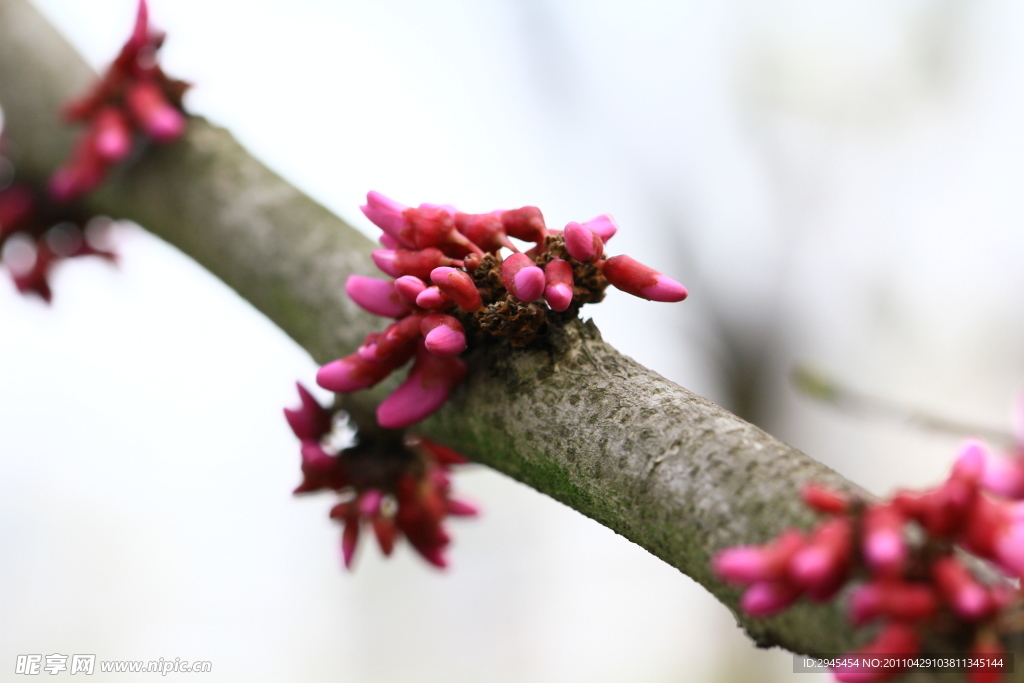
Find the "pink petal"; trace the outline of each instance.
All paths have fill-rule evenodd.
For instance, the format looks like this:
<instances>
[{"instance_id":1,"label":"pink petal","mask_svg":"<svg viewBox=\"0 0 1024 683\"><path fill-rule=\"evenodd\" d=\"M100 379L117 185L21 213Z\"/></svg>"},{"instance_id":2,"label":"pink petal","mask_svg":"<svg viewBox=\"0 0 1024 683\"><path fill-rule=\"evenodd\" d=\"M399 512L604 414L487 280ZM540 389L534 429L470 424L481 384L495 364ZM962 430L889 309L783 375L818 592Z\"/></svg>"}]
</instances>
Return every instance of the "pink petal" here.
<instances>
[{"instance_id":1,"label":"pink petal","mask_svg":"<svg viewBox=\"0 0 1024 683\"><path fill-rule=\"evenodd\" d=\"M466 349L466 339L464 333L452 329L444 325L440 325L429 332L425 337L425 345L428 350L437 355L442 356L456 356Z\"/></svg>"},{"instance_id":2,"label":"pink petal","mask_svg":"<svg viewBox=\"0 0 1024 683\"><path fill-rule=\"evenodd\" d=\"M367 204L360 207L365 216L372 222L379 227L402 247L411 248L415 246L411 241L403 237L401 233L409 226L402 213L407 207L375 191L367 193Z\"/></svg>"},{"instance_id":3,"label":"pink petal","mask_svg":"<svg viewBox=\"0 0 1024 683\"><path fill-rule=\"evenodd\" d=\"M409 313L409 308L399 301L392 281L384 280L357 275L350 275L347 280L345 288L347 293L356 303L369 312L383 317L398 318Z\"/></svg>"},{"instance_id":4,"label":"pink petal","mask_svg":"<svg viewBox=\"0 0 1024 683\"><path fill-rule=\"evenodd\" d=\"M584 263L588 263L600 257L603 252L603 242L595 233L575 222L570 222L565 226L564 235L566 249L573 258Z\"/></svg>"},{"instance_id":5,"label":"pink petal","mask_svg":"<svg viewBox=\"0 0 1024 683\"><path fill-rule=\"evenodd\" d=\"M617 233L618 227L611 215L603 214L581 224L582 226L594 232L605 243Z\"/></svg>"},{"instance_id":6,"label":"pink petal","mask_svg":"<svg viewBox=\"0 0 1024 683\"><path fill-rule=\"evenodd\" d=\"M379 269L392 277L398 278L402 275L395 266L396 252L392 249L381 249L372 252L371 257L375 264Z\"/></svg>"},{"instance_id":7,"label":"pink petal","mask_svg":"<svg viewBox=\"0 0 1024 683\"><path fill-rule=\"evenodd\" d=\"M752 616L759 617L770 616L788 607L799 597L799 590L788 584L781 582L757 582L747 589L740 601L740 608Z\"/></svg>"},{"instance_id":8,"label":"pink petal","mask_svg":"<svg viewBox=\"0 0 1024 683\"><path fill-rule=\"evenodd\" d=\"M688 292L682 284L664 275L658 275L655 284L641 290L643 297L653 301L666 302L676 302L684 300L688 296Z\"/></svg>"},{"instance_id":9,"label":"pink petal","mask_svg":"<svg viewBox=\"0 0 1024 683\"><path fill-rule=\"evenodd\" d=\"M399 277L396 279L394 284L396 292L401 300L410 305L416 305L418 297L428 286L418 277L408 275Z\"/></svg>"}]
</instances>

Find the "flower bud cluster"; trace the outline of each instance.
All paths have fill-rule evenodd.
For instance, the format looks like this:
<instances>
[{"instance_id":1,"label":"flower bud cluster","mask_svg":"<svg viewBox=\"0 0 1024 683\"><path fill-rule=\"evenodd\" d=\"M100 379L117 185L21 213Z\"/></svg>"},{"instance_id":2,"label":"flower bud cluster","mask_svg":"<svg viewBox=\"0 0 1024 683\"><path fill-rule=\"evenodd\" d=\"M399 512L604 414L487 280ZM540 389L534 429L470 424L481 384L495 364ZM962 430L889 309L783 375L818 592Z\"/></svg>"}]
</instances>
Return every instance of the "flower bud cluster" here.
<instances>
[{"instance_id":1,"label":"flower bud cluster","mask_svg":"<svg viewBox=\"0 0 1024 683\"><path fill-rule=\"evenodd\" d=\"M97 245L97 236L106 219L89 217L85 214L60 207L25 184L13 183L0 191L0 262L10 273L17 289L24 294L35 293L48 303L53 298L48 279L55 265L68 258L93 255L114 261L114 254Z\"/></svg>"},{"instance_id":2,"label":"flower bud cluster","mask_svg":"<svg viewBox=\"0 0 1024 683\"><path fill-rule=\"evenodd\" d=\"M443 569L447 564L445 552L451 538L443 524L448 515L473 517L478 514L477 508L469 502L452 497L449 470L450 466L468 462L459 453L423 437L408 434L383 441L360 443L332 455L325 441L332 431L336 414L324 408L299 384L300 408L283 411L300 444L303 481L295 490L296 494L332 489L344 499L332 508L329 516L343 524L341 547L345 567L351 568L360 534L371 528L383 553L389 557L401 536L428 562Z\"/></svg>"},{"instance_id":3,"label":"flower bud cluster","mask_svg":"<svg viewBox=\"0 0 1024 683\"><path fill-rule=\"evenodd\" d=\"M849 582L857 582L847 594L848 617L853 625L879 624L874 638L854 654L915 655L931 637L953 638L965 651L995 653L1003 651L998 639L1001 616L1012 603L1019 603L1019 593L1004 582L986 586L962 562L963 550L975 554L1014 579L1024 577L1024 507L984 491L985 462L991 457L983 443L972 440L963 445L949 479L936 488L920 492L900 491L890 499L878 502L861 501L818 485L808 485L803 492L804 503L827 518L811 531L786 530L766 545L733 547L717 553L712 566L722 580L746 587L740 602L741 609L754 617L766 617L782 611L804 596L815 602L831 599ZM838 681L880 681L899 673L894 669L871 671L836 671Z\"/></svg>"},{"instance_id":4,"label":"flower bud cluster","mask_svg":"<svg viewBox=\"0 0 1024 683\"><path fill-rule=\"evenodd\" d=\"M355 353L323 366L316 377L319 386L344 394L373 386L413 358L409 377L378 407L377 420L383 428L402 429L437 411L466 375L466 364L458 357L475 338L504 337L514 346L527 345L545 334L550 324L574 316L582 304L600 301L607 283L641 298L660 301L681 301L688 293L680 283L623 255L606 258L603 245L618 231L615 222L605 214L584 223L569 222L564 231L548 229L540 210L535 207L468 215L450 206L426 204L409 208L376 192L370 192L362 212L383 231L382 248L371 255L376 265L392 280L350 275L345 290L355 302L370 313L395 320L382 333L372 333ZM522 253L512 239L535 245ZM502 249L512 253L502 259Z\"/></svg>"},{"instance_id":5,"label":"flower bud cluster","mask_svg":"<svg viewBox=\"0 0 1024 683\"><path fill-rule=\"evenodd\" d=\"M131 36L104 76L86 95L68 104L63 112L67 121L85 123L86 129L80 137L69 159L52 174L49 181L49 192L56 201L65 202L76 200L99 186L111 167L127 158L132 152L134 131L157 143L169 143L181 136L187 124L182 108L182 97L189 84L167 77L156 62L156 54L166 35L149 28L147 0L140 0L135 27Z\"/></svg>"},{"instance_id":6,"label":"flower bud cluster","mask_svg":"<svg viewBox=\"0 0 1024 683\"><path fill-rule=\"evenodd\" d=\"M982 480L982 484L985 489L995 494L1014 500L1024 500L1024 395L1018 401L1016 408L1016 417L1015 442L1008 452L1000 454L994 453L988 453L986 458L985 471Z\"/></svg>"}]
</instances>

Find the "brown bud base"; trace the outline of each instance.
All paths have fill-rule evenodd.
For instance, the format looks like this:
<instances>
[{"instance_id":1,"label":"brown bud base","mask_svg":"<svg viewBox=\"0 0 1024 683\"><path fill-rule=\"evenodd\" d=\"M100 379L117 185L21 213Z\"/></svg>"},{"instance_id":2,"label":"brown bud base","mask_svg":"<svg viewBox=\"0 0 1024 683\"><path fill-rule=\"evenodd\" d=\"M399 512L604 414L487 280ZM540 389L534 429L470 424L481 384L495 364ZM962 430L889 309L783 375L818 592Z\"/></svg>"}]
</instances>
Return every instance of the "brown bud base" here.
<instances>
[{"instance_id":1,"label":"brown bud base","mask_svg":"<svg viewBox=\"0 0 1024 683\"><path fill-rule=\"evenodd\" d=\"M419 479L427 467L422 457L403 445L404 431L379 429L367 430L360 427L356 444L337 453L351 486L358 491L369 489L377 489L389 493L395 493L400 478L405 474Z\"/></svg>"},{"instance_id":2,"label":"brown bud base","mask_svg":"<svg viewBox=\"0 0 1024 683\"><path fill-rule=\"evenodd\" d=\"M505 289L501 276L501 260L490 252L474 262L470 274L480 293L484 307L473 314L460 311L451 312L465 327L468 342L471 347L496 339L507 339L512 347L523 347L544 341L554 327L559 327L576 318L582 305L602 302L608 282L596 266L582 263L569 257L562 235L547 235L543 245L544 249L539 253L527 252L535 264L542 268L555 258L561 258L572 265L574 282L572 304L564 312L555 312L541 301L530 303L521 302Z\"/></svg>"}]
</instances>

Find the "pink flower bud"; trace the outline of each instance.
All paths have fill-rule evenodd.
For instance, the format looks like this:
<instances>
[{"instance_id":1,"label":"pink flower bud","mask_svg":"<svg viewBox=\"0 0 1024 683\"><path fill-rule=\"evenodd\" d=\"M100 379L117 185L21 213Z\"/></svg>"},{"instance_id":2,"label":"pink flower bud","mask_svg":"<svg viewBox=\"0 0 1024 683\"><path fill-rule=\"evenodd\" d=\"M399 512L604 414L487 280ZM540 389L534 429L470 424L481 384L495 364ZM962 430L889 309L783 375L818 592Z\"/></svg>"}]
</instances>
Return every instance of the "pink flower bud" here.
<instances>
[{"instance_id":1,"label":"pink flower bud","mask_svg":"<svg viewBox=\"0 0 1024 683\"><path fill-rule=\"evenodd\" d=\"M561 259L555 258L548 262L545 268L546 289L544 293L545 299L552 310L559 312L565 311L570 305L572 301L574 280L572 266L567 262Z\"/></svg>"},{"instance_id":2,"label":"pink flower bud","mask_svg":"<svg viewBox=\"0 0 1024 683\"><path fill-rule=\"evenodd\" d=\"M508 291L521 301L528 303L539 299L544 292L546 282L544 272L525 254L517 253L511 255L502 262L501 271L502 281Z\"/></svg>"},{"instance_id":3,"label":"pink flower bud","mask_svg":"<svg viewBox=\"0 0 1024 683\"><path fill-rule=\"evenodd\" d=\"M946 536L963 527L968 517L968 513L978 498L978 485L952 476L940 488L920 494L909 492L899 492L892 502L906 517L916 520L931 534L938 536Z\"/></svg>"},{"instance_id":4,"label":"pink flower bud","mask_svg":"<svg viewBox=\"0 0 1024 683\"><path fill-rule=\"evenodd\" d=\"M420 327L423 315L416 313L408 316L388 326L382 334L369 334L363 345L357 352L359 356L365 360L388 365L394 369L405 363L415 352L416 345L413 343L421 336Z\"/></svg>"},{"instance_id":5,"label":"pink flower bud","mask_svg":"<svg viewBox=\"0 0 1024 683\"><path fill-rule=\"evenodd\" d=\"M686 288L674 280L669 278L625 255L619 255L606 260L602 267L603 274L613 286L632 295L649 300L665 302L675 302L684 300L688 294Z\"/></svg>"},{"instance_id":6,"label":"pink flower bud","mask_svg":"<svg viewBox=\"0 0 1024 683\"><path fill-rule=\"evenodd\" d=\"M807 505L818 512L835 515L847 513L848 508L848 500L844 495L829 488L813 483L804 486L802 490L802 498Z\"/></svg>"},{"instance_id":7,"label":"pink flower bud","mask_svg":"<svg viewBox=\"0 0 1024 683\"><path fill-rule=\"evenodd\" d=\"M742 584L748 584L760 581L779 581L786 577L789 563L794 554L802 548L804 543L803 535L797 530L787 530L771 543L761 546L739 546L723 550L716 555L713 561L713 567L717 575L725 581Z\"/></svg>"},{"instance_id":8,"label":"pink flower bud","mask_svg":"<svg viewBox=\"0 0 1024 683\"><path fill-rule=\"evenodd\" d=\"M464 500L456 499L447 499L447 512L453 516L478 517L480 513L479 507L474 504Z\"/></svg>"},{"instance_id":9,"label":"pink flower bud","mask_svg":"<svg viewBox=\"0 0 1024 683\"><path fill-rule=\"evenodd\" d=\"M384 517L378 515L372 519L372 526L379 545L384 555L388 557L392 553L397 533L396 528L392 521Z\"/></svg>"},{"instance_id":10,"label":"pink flower bud","mask_svg":"<svg viewBox=\"0 0 1024 683\"><path fill-rule=\"evenodd\" d=\"M116 163L125 158L131 150L131 136L127 120L121 110L111 105L103 108L95 115L91 127L93 146L98 156L107 163Z\"/></svg>"},{"instance_id":11,"label":"pink flower bud","mask_svg":"<svg viewBox=\"0 0 1024 683\"><path fill-rule=\"evenodd\" d=\"M296 410L284 409L285 416L294 434L301 440L310 440L317 441L331 430L331 413L323 408L301 383L296 383L301 402L300 408Z\"/></svg>"},{"instance_id":12,"label":"pink flower bud","mask_svg":"<svg viewBox=\"0 0 1024 683\"><path fill-rule=\"evenodd\" d=\"M469 312L474 312L481 309L483 305L480 295L471 277L466 273L450 267L440 267L434 269L430 275L432 282L436 285L460 307Z\"/></svg>"},{"instance_id":13,"label":"pink flower bud","mask_svg":"<svg viewBox=\"0 0 1024 683\"><path fill-rule=\"evenodd\" d=\"M0 192L0 239L20 229L22 222L29 218L34 209L36 201L32 192L25 185L14 184Z\"/></svg>"},{"instance_id":14,"label":"pink flower bud","mask_svg":"<svg viewBox=\"0 0 1024 683\"><path fill-rule=\"evenodd\" d=\"M394 284L395 290L400 300L409 305L416 305L417 297L425 290L427 286L420 278L413 276L401 276L396 279Z\"/></svg>"},{"instance_id":15,"label":"pink flower bud","mask_svg":"<svg viewBox=\"0 0 1024 683\"><path fill-rule=\"evenodd\" d=\"M744 593L740 602L740 608L747 613L755 617L766 617L778 613L791 605L800 595L799 589L786 582L766 582L753 583Z\"/></svg>"},{"instance_id":16,"label":"pink flower bud","mask_svg":"<svg viewBox=\"0 0 1024 683\"><path fill-rule=\"evenodd\" d=\"M383 317L398 318L409 313L409 308L400 301L392 281L384 280L357 275L351 275L347 279L345 289L349 296L360 306L369 312Z\"/></svg>"},{"instance_id":17,"label":"pink flower bud","mask_svg":"<svg viewBox=\"0 0 1024 683\"><path fill-rule=\"evenodd\" d=\"M907 554L907 549L903 537L903 528L905 520L902 514L893 505L872 505L867 509L864 519L863 544L862 549L866 561L871 571L885 575L894 576L900 573Z\"/></svg>"},{"instance_id":18,"label":"pink flower bud","mask_svg":"<svg viewBox=\"0 0 1024 683\"><path fill-rule=\"evenodd\" d=\"M456 229L469 240L486 252L497 252L503 247L507 248L514 252L519 251L509 239L502 222L500 212L485 214L476 214L456 213L454 217Z\"/></svg>"},{"instance_id":19,"label":"pink flower bud","mask_svg":"<svg viewBox=\"0 0 1024 683\"><path fill-rule=\"evenodd\" d=\"M424 343L427 350L439 356L456 356L466 349L466 339L462 324L454 317L439 313L434 313L425 316L422 321L420 329L424 337Z\"/></svg>"},{"instance_id":20,"label":"pink flower bud","mask_svg":"<svg viewBox=\"0 0 1024 683\"><path fill-rule=\"evenodd\" d=\"M974 498L971 505L963 511L957 525L959 532L956 540L969 550L987 559L991 559L1002 563L1004 554L1009 562L1005 567L1013 574L1019 570L1014 568L1015 558L1020 553L1014 549L1019 539L1019 535L1014 533L1015 524L1012 518L1012 510L1007 504L993 500L986 496L980 495Z\"/></svg>"},{"instance_id":21,"label":"pink flower bud","mask_svg":"<svg viewBox=\"0 0 1024 683\"><path fill-rule=\"evenodd\" d=\"M422 204L417 208L408 208L402 213L409 226L407 234L416 247L420 249L434 247L451 256L462 256L471 252L482 254L481 250L456 229L453 213L443 207Z\"/></svg>"},{"instance_id":22,"label":"pink flower bud","mask_svg":"<svg viewBox=\"0 0 1024 683\"><path fill-rule=\"evenodd\" d=\"M438 267L447 266L461 266L462 262L448 257L437 248L430 247L422 249L410 250L405 249L385 250L376 250L372 255L376 265L383 271L394 277L410 275L424 279L428 279L431 271Z\"/></svg>"},{"instance_id":23,"label":"pink flower bud","mask_svg":"<svg viewBox=\"0 0 1024 683\"><path fill-rule=\"evenodd\" d=\"M618 232L618 226L612 217L606 214L602 214L582 224L582 226L592 231L605 243L613 237Z\"/></svg>"},{"instance_id":24,"label":"pink flower bud","mask_svg":"<svg viewBox=\"0 0 1024 683\"><path fill-rule=\"evenodd\" d=\"M789 564L789 576L795 585L815 594L813 597L828 595L829 591L840 586L845 579L852 553L853 532L850 520L846 516L828 520L817 527L805 547L795 554Z\"/></svg>"},{"instance_id":25,"label":"pink flower bud","mask_svg":"<svg viewBox=\"0 0 1024 683\"><path fill-rule=\"evenodd\" d=\"M134 83L127 95L127 108L139 126L150 138L159 143L169 143L181 136L186 126L186 120L183 114L169 103L160 87L154 81L143 81Z\"/></svg>"},{"instance_id":26,"label":"pink flower bud","mask_svg":"<svg viewBox=\"0 0 1024 683\"><path fill-rule=\"evenodd\" d=\"M396 253L394 249L382 249L371 252L371 257L377 267L388 275L396 278L401 276L402 274L395 266Z\"/></svg>"},{"instance_id":27,"label":"pink flower bud","mask_svg":"<svg viewBox=\"0 0 1024 683\"><path fill-rule=\"evenodd\" d=\"M68 202L73 201L90 192L101 184L109 166L97 153L92 143L92 136L87 134L80 138L70 158L51 175L48 184L48 190L51 197L58 202Z\"/></svg>"},{"instance_id":28,"label":"pink flower bud","mask_svg":"<svg viewBox=\"0 0 1024 683\"><path fill-rule=\"evenodd\" d=\"M965 567L954 557L942 557L932 565L933 580L943 598L950 604L957 615L968 621L977 621L987 616L994 606L985 587L978 583Z\"/></svg>"},{"instance_id":29,"label":"pink flower bud","mask_svg":"<svg viewBox=\"0 0 1024 683\"><path fill-rule=\"evenodd\" d=\"M317 384L326 389L339 393L349 393L373 386L389 375L397 367L391 364L367 361L357 353L351 355L324 365L318 372L316 378Z\"/></svg>"},{"instance_id":30,"label":"pink flower bud","mask_svg":"<svg viewBox=\"0 0 1024 683\"><path fill-rule=\"evenodd\" d=\"M604 244L600 237L595 233L575 222L570 222L565 226L564 235L566 249L571 257L583 263L591 263L603 256Z\"/></svg>"},{"instance_id":31,"label":"pink flower bud","mask_svg":"<svg viewBox=\"0 0 1024 683\"><path fill-rule=\"evenodd\" d=\"M536 207L528 206L517 209L501 212L500 215L504 229L509 236L528 242L542 244L548 232L541 211Z\"/></svg>"},{"instance_id":32,"label":"pink flower bud","mask_svg":"<svg viewBox=\"0 0 1024 683\"><path fill-rule=\"evenodd\" d=\"M420 547L416 545L416 549L424 559L425 559L431 564L441 569L445 569L448 565L448 561L444 553L444 549L440 547L428 546Z\"/></svg>"},{"instance_id":33,"label":"pink flower bud","mask_svg":"<svg viewBox=\"0 0 1024 683\"><path fill-rule=\"evenodd\" d=\"M149 40L148 7L146 0L140 0L137 9L136 21L134 25L132 34L125 46L126 49L137 51L144 47Z\"/></svg>"},{"instance_id":34,"label":"pink flower bud","mask_svg":"<svg viewBox=\"0 0 1024 683\"><path fill-rule=\"evenodd\" d=\"M451 390L463 380L467 369L465 363L459 359L442 357L429 352L422 344L417 351L416 360L406 380L378 406L376 414L379 426L389 429L399 429L407 427L427 417L437 411L449 397Z\"/></svg>"},{"instance_id":35,"label":"pink flower bud","mask_svg":"<svg viewBox=\"0 0 1024 683\"><path fill-rule=\"evenodd\" d=\"M336 504L329 510L329 517L334 520L342 520L351 515L357 513L357 511L354 505L354 501L347 501Z\"/></svg>"},{"instance_id":36,"label":"pink flower bud","mask_svg":"<svg viewBox=\"0 0 1024 683\"><path fill-rule=\"evenodd\" d=\"M964 442L956 459L951 477L966 482L973 484L979 481L984 473L986 461L991 454L983 443L977 440L972 439Z\"/></svg>"},{"instance_id":37,"label":"pink flower bud","mask_svg":"<svg viewBox=\"0 0 1024 683\"><path fill-rule=\"evenodd\" d=\"M765 552L762 548L753 546L737 546L719 552L714 558L713 567L716 574L724 580L744 585L765 579L769 572Z\"/></svg>"},{"instance_id":38,"label":"pink flower bud","mask_svg":"<svg viewBox=\"0 0 1024 683\"><path fill-rule=\"evenodd\" d=\"M998 495L1017 500L1024 498L1024 460L1018 457L1012 458L990 453L986 460L982 483L983 488ZM2 220L0 220L0 227L2 227Z\"/></svg>"},{"instance_id":39,"label":"pink flower bud","mask_svg":"<svg viewBox=\"0 0 1024 683\"><path fill-rule=\"evenodd\" d=\"M1019 578L1024 577L1024 525L1019 521L1013 524L1008 524L994 533L995 539L995 546L993 555L986 555L977 548L970 545L968 547L983 556L997 561L999 565L1012 575Z\"/></svg>"},{"instance_id":40,"label":"pink flower bud","mask_svg":"<svg viewBox=\"0 0 1024 683\"><path fill-rule=\"evenodd\" d=\"M359 537L359 521L358 516L350 515L345 520L342 538L342 553L345 566L347 569L351 569L352 564Z\"/></svg>"},{"instance_id":41,"label":"pink flower bud","mask_svg":"<svg viewBox=\"0 0 1024 683\"><path fill-rule=\"evenodd\" d=\"M870 583L858 586L851 591L848 606L848 615L851 623L855 626L860 626L875 618L881 614L882 592L878 584Z\"/></svg>"},{"instance_id":42,"label":"pink flower bud","mask_svg":"<svg viewBox=\"0 0 1024 683\"><path fill-rule=\"evenodd\" d=\"M423 309L432 310L442 310L449 307L452 303L452 299L435 285L431 287L427 287L416 297L416 305Z\"/></svg>"},{"instance_id":43,"label":"pink flower bud","mask_svg":"<svg viewBox=\"0 0 1024 683\"><path fill-rule=\"evenodd\" d=\"M383 233L379 238L380 244L386 249L391 250L395 250L401 247L400 243L394 238L386 233Z\"/></svg>"},{"instance_id":44,"label":"pink flower bud","mask_svg":"<svg viewBox=\"0 0 1024 683\"><path fill-rule=\"evenodd\" d=\"M880 616L904 622L919 621L932 617L938 606L938 600L929 586L901 581L888 580L860 585L852 591L850 597L849 611L851 622L858 626Z\"/></svg>"},{"instance_id":45,"label":"pink flower bud","mask_svg":"<svg viewBox=\"0 0 1024 683\"><path fill-rule=\"evenodd\" d=\"M383 497L383 492L378 489L368 489L358 498L358 509L361 514L367 517L373 517L379 513Z\"/></svg>"},{"instance_id":46,"label":"pink flower bud","mask_svg":"<svg viewBox=\"0 0 1024 683\"><path fill-rule=\"evenodd\" d=\"M388 237L396 243L391 249L400 246L407 248L414 248L415 244L410 237L405 236L409 228L407 221L402 214L408 207L393 200L376 191L372 191L367 193L367 203L359 208L368 219L383 230Z\"/></svg>"}]
</instances>

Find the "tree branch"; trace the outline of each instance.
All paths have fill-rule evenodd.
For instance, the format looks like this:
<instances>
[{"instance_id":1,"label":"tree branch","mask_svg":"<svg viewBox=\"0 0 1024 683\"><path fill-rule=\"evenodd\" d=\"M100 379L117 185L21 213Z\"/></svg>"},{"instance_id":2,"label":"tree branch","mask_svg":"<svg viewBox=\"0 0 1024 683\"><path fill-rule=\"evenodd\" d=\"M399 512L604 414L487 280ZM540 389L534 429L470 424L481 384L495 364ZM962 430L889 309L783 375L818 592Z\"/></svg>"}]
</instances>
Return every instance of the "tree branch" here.
<instances>
[{"instance_id":1,"label":"tree branch","mask_svg":"<svg viewBox=\"0 0 1024 683\"><path fill-rule=\"evenodd\" d=\"M765 542L786 526L808 527L814 519L799 501L800 485L813 480L860 495L864 493L826 467L717 406L632 361L603 342L594 324L577 322L553 334L550 347L517 351L498 343L471 353L469 378L445 408L417 429L599 521L695 579L728 606L759 646L778 645L797 652L841 652L853 646L853 633L835 605L799 607L773 619L753 620L737 612L738 593L716 580L708 564L715 551L735 544ZM93 210L136 221L197 260L278 325L321 363L351 352L380 322L348 301L343 285L349 273L371 274L370 241L249 156L227 132L193 116L185 139L169 147L154 147L91 198ZM0 100L20 177L40 182L64 158L74 135L57 120L56 107L86 86L93 75L77 54L25 0L0 0ZM380 389L345 398L345 406L356 412L371 410L383 393Z\"/></svg>"}]
</instances>

